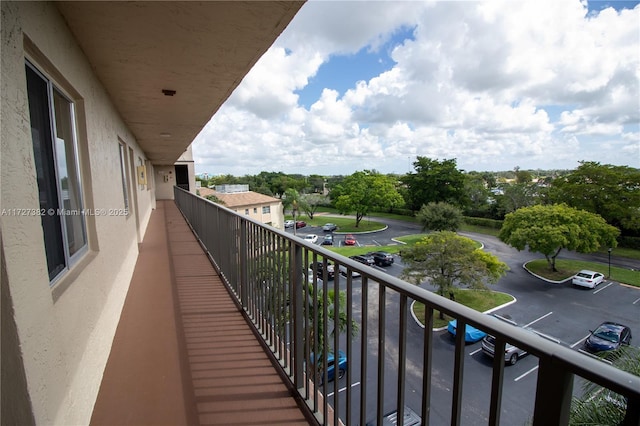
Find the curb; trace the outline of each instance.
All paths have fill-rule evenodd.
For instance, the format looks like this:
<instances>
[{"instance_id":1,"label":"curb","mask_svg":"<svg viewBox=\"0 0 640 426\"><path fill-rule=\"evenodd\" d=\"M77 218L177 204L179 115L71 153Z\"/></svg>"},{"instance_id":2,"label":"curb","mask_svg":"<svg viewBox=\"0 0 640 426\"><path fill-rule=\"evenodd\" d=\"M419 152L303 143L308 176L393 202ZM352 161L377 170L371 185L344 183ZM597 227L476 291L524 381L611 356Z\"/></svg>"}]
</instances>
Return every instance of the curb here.
<instances>
[{"instance_id":1,"label":"curb","mask_svg":"<svg viewBox=\"0 0 640 426\"><path fill-rule=\"evenodd\" d=\"M483 312L483 314L488 314L503 308L517 302L517 298L508 293L501 292L499 293L507 294L514 299L511 301L495 307ZM416 317L413 307L416 302L415 300L411 303L410 310L412 317L417 324L419 326L424 329L425 325ZM443 331L447 329L447 326L437 328L433 328L432 331L436 332L439 331Z\"/></svg>"},{"instance_id":2,"label":"curb","mask_svg":"<svg viewBox=\"0 0 640 426\"><path fill-rule=\"evenodd\" d=\"M556 284L563 284L571 280L573 278L571 277L570 277L560 281L551 280L538 275L534 273L530 270L526 266L529 261L525 262L522 266L528 273L541 280L549 283Z\"/></svg>"}]
</instances>

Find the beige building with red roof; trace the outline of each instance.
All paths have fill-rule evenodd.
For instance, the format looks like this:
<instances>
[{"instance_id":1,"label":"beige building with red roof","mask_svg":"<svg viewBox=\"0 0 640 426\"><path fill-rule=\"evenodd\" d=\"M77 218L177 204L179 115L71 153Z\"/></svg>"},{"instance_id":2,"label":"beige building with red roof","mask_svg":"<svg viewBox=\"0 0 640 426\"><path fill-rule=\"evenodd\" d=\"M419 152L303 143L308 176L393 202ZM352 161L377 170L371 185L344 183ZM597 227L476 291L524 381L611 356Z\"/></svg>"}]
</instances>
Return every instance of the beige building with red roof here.
<instances>
[{"instance_id":1,"label":"beige building with red roof","mask_svg":"<svg viewBox=\"0 0 640 426\"><path fill-rule=\"evenodd\" d=\"M243 214L263 223L282 229L284 228L284 214L281 200L273 197L251 191L250 192L247 185L217 185L216 189L204 188L199 188L199 196L206 197L212 195L222 202L224 206L238 213Z\"/></svg>"}]
</instances>

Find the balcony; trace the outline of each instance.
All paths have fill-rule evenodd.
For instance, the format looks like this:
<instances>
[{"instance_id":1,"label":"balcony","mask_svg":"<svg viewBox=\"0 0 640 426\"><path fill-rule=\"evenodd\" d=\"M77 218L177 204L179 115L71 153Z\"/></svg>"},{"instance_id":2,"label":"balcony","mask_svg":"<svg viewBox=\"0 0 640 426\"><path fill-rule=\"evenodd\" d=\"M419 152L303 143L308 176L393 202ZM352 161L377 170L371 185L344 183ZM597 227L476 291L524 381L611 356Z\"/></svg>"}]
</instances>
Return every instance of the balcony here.
<instances>
[{"instance_id":1,"label":"balcony","mask_svg":"<svg viewBox=\"0 0 640 426\"><path fill-rule=\"evenodd\" d=\"M535 425L567 425L575 381L586 379L627 397L625 424L636 425L640 422L640 379L572 350L468 308L278 230L263 225L175 187L176 202L160 202L151 217L93 415L92 424L380 424L391 406L402 419L411 382L421 406L412 406L424 423L462 425L465 414L464 333L457 333L446 418L430 416L434 382L443 378L434 377L432 319L435 308L457 319L458 330L469 324L496 336L496 351L502 352L507 342L523 348L538 359L536 393L530 396L532 409L529 420ZM487 425L500 425L500 416L510 408L502 406L504 361L495 356L488 388ZM329 380L326 358L313 355L343 351L350 363L341 382ZM411 301L420 301L427 307L420 342L415 342L415 326L408 311ZM348 272L328 281L327 271L308 270L315 263L340 265ZM333 334L334 324L343 324L341 332ZM353 272L362 274L356 281Z\"/></svg>"}]
</instances>

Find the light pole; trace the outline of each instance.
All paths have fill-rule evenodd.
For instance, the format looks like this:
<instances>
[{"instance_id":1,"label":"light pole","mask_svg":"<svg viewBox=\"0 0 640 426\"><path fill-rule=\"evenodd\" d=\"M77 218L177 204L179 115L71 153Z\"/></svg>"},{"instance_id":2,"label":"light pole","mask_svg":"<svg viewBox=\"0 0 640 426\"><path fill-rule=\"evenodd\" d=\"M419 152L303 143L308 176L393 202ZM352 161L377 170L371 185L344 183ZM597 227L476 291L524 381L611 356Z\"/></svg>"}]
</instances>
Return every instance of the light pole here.
<instances>
[{"instance_id":1,"label":"light pole","mask_svg":"<svg viewBox=\"0 0 640 426\"><path fill-rule=\"evenodd\" d=\"M608 248L608 277L610 280L611 274L611 257L612 247Z\"/></svg>"}]
</instances>

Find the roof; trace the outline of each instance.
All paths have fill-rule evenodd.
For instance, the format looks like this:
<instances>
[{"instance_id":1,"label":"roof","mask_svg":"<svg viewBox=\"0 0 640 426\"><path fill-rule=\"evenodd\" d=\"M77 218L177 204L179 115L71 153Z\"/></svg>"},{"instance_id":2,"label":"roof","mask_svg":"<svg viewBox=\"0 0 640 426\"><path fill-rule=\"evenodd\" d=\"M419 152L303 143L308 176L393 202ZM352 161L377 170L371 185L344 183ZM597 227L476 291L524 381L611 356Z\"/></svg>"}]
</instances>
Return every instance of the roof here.
<instances>
[{"instance_id":1,"label":"roof","mask_svg":"<svg viewBox=\"0 0 640 426\"><path fill-rule=\"evenodd\" d=\"M55 3L115 106L141 147L153 164L170 165L175 162L242 80L247 73L287 26L304 3L300 1L180 1L63 1Z\"/></svg>"},{"instance_id":2,"label":"roof","mask_svg":"<svg viewBox=\"0 0 640 426\"><path fill-rule=\"evenodd\" d=\"M209 188L200 188L199 191L202 197L213 195L223 202L226 207L230 208L234 208L259 205L270 205L276 203L281 203L280 199L262 194L251 191L232 193L221 193Z\"/></svg>"}]
</instances>

